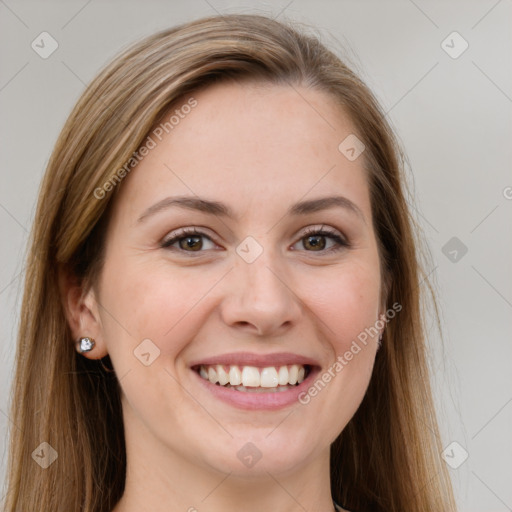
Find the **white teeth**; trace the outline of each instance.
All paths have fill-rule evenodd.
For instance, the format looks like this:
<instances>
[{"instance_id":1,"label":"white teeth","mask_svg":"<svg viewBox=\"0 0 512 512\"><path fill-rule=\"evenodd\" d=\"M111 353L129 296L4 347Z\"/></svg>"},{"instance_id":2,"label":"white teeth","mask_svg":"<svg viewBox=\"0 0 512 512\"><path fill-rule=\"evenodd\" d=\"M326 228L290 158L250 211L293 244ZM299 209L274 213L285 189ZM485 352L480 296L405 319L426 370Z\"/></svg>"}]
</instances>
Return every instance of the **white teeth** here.
<instances>
[{"instance_id":1,"label":"white teeth","mask_svg":"<svg viewBox=\"0 0 512 512\"><path fill-rule=\"evenodd\" d=\"M211 366L201 365L199 369L200 376L213 384L217 383L222 386L229 386L234 387L240 390L246 390L246 388L264 388L270 390L285 390L287 386L299 384L304 381L306 370L303 365L294 364L289 366L272 366L261 368L250 366L240 367L236 365L213 365Z\"/></svg>"},{"instance_id":2,"label":"white teeth","mask_svg":"<svg viewBox=\"0 0 512 512\"><path fill-rule=\"evenodd\" d=\"M217 378L217 374L216 370L212 367L209 367L208 370L208 379L211 383L215 384L218 380Z\"/></svg>"},{"instance_id":3,"label":"white teeth","mask_svg":"<svg viewBox=\"0 0 512 512\"><path fill-rule=\"evenodd\" d=\"M277 370L273 367L265 367L261 372L260 381L261 379L260 385L261 387L270 388L276 387L279 383Z\"/></svg>"},{"instance_id":4,"label":"white teeth","mask_svg":"<svg viewBox=\"0 0 512 512\"><path fill-rule=\"evenodd\" d=\"M289 374L288 369L286 366L279 367L278 380L279 385L287 385L288 383Z\"/></svg>"},{"instance_id":5,"label":"white teeth","mask_svg":"<svg viewBox=\"0 0 512 512\"><path fill-rule=\"evenodd\" d=\"M288 380L289 384L293 385L297 383L298 375L299 368L298 365L292 365L289 370L289 378Z\"/></svg>"},{"instance_id":6,"label":"white teeth","mask_svg":"<svg viewBox=\"0 0 512 512\"><path fill-rule=\"evenodd\" d=\"M242 383L244 387L260 387L260 374L257 368L249 366L244 366L242 372Z\"/></svg>"},{"instance_id":7,"label":"white teeth","mask_svg":"<svg viewBox=\"0 0 512 512\"><path fill-rule=\"evenodd\" d=\"M232 386L242 385L242 374L238 366L232 366L230 367L229 376L229 381Z\"/></svg>"},{"instance_id":8,"label":"white teeth","mask_svg":"<svg viewBox=\"0 0 512 512\"><path fill-rule=\"evenodd\" d=\"M225 385L230 382L229 381L229 376L222 365L217 365L216 369L217 373L218 381L220 385Z\"/></svg>"}]
</instances>

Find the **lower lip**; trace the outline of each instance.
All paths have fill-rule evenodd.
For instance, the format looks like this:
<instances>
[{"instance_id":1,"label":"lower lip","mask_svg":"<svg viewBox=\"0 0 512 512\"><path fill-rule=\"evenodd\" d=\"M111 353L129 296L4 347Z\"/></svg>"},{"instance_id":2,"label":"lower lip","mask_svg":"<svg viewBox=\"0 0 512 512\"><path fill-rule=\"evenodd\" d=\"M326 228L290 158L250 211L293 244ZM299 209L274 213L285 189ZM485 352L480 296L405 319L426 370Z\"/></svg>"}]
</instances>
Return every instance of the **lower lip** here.
<instances>
[{"instance_id":1,"label":"lower lip","mask_svg":"<svg viewBox=\"0 0 512 512\"><path fill-rule=\"evenodd\" d=\"M303 382L284 391L268 392L245 392L215 384L201 377L196 371L192 370L196 377L205 388L209 392L217 398L231 405L241 409L252 410L274 410L281 409L296 403L299 403L298 399L299 395L307 390L314 379L315 375L319 373L319 369L312 367L309 374Z\"/></svg>"}]
</instances>

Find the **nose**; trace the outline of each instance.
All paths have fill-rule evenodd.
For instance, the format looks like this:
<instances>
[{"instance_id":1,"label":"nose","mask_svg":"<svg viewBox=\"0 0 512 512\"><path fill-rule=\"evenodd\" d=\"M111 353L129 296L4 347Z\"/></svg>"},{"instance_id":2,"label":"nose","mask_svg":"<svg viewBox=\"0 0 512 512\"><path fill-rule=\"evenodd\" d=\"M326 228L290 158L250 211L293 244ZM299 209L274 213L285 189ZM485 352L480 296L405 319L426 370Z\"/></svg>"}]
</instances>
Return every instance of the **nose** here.
<instances>
[{"instance_id":1,"label":"nose","mask_svg":"<svg viewBox=\"0 0 512 512\"><path fill-rule=\"evenodd\" d=\"M273 335L281 335L298 323L303 310L301 302L293 287L293 282L284 270L283 265L278 265L276 259L265 250L254 262L248 263L240 258L235 262L235 267L229 274L229 278L225 285L225 296L220 307L222 320L230 327L255 335L269 337Z\"/></svg>"}]
</instances>

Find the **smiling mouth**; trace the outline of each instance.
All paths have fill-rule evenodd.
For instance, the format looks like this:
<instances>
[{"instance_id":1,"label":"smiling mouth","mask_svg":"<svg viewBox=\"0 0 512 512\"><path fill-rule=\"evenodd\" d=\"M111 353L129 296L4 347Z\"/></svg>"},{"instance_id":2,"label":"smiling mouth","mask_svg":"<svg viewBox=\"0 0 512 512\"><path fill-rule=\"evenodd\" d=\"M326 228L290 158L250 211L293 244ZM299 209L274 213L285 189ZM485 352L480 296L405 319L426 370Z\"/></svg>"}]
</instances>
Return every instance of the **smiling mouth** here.
<instances>
[{"instance_id":1,"label":"smiling mouth","mask_svg":"<svg viewBox=\"0 0 512 512\"><path fill-rule=\"evenodd\" d=\"M280 392L288 390L297 386L307 378L313 368L309 365L298 364L261 367L234 365L216 365L198 365L192 368L205 380L216 385L242 392L257 393L265 393Z\"/></svg>"}]
</instances>

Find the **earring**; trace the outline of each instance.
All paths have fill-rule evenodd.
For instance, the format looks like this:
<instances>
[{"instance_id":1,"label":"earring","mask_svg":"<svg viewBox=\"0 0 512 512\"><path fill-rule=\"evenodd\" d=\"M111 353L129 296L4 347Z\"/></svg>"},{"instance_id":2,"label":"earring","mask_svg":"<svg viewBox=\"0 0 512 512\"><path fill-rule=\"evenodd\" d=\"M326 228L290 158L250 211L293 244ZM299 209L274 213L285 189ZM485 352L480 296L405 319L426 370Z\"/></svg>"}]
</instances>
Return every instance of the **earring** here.
<instances>
[{"instance_id":1,"label":"earring","mask_svg":"<svg viewBox=\"0 0 512 512\"><path fill-rule=\"evenodd\" d=\"M78 351L81 353L89 352L93 349L95 345L95 341L91 338L87 337L82 337L78 340L77 345Z\"/></svg>"}]
</instances>

